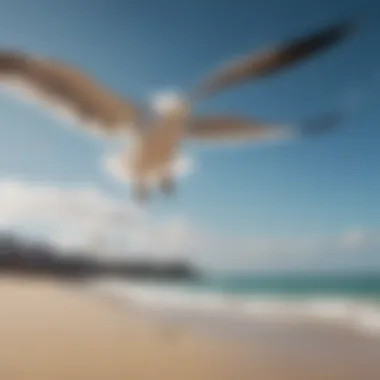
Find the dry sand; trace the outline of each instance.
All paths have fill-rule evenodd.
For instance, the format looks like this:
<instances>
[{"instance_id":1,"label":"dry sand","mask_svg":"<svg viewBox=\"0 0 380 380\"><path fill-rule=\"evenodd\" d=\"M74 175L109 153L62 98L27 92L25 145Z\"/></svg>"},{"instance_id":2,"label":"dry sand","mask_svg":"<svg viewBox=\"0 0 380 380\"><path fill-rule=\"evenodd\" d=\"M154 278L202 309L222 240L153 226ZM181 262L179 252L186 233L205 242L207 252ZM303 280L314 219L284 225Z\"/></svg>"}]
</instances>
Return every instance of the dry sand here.
<instances>
[{"instance_id":1,"label":"dry sand","mask_svg":"<svg viewBox=\"0 0 380 380\"><path fill-rule=\"evenodd\" d=\"M182 380L204 379L211 380L236 379L284 380L309 379L361 379L372 380L359 368L357 373L336 367L332 364L327 368L321 363L316 363L314 369L299 362L289 361L285 354L277 356L252 345L248 347L212 339L183 329L174 334L169 334L161 325L134 312L128 313L128 307L122 310L94 295L76 290L74 287L47 281L3 278L0 282L0 380L104 380L145 379ZM373 379L378 380L378 371Z\"/></svg>"},{"instance_id":2,"label":"dry sand","mask_svg":"<svg viewBox=\"0 0 380 380\"><path fill-rule=\"evenodd\" d=\"M0 380L50 380L71 380L156 379L232 379L241 372L241 367L236 363L227 364L224 360L229 359L216 347L191 334L169 335L159 326L134 314L130 315L92 295L77 291L76 288L45 281L8 279L0 279Z\"/></svg>"}]
</instances>

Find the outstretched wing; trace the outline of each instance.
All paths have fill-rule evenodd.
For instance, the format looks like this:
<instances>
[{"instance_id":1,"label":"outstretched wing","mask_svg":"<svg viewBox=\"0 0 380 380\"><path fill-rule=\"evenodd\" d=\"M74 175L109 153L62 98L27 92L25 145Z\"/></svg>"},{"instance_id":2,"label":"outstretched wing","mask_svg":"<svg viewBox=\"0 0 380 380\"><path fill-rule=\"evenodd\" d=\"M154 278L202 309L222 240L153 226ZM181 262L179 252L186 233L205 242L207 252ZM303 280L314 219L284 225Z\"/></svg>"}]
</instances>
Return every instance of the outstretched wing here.
<instances>
[{"instance_id":1,"label":"outstretched wing","mask_svg":"<svg viewBox=\"0 0 380 380\"><path fill-rule=\"evenodd\" d=\"M215 93L241 83L243 83L255 78L266 76L289 66L318 53L338 43L356 29L356 24L348 22L332 26L319 31L286 43L283 43L261 52L252 54L235 61L229 63L225 66L211 74L198 86L194 90L189 96L195 101L211 95Z\"/></svg>"},{"instance_id":2,"label":"outstretched wing","mask_svg":"<svg viewBox=\"0 0 380 380\"><path fill-rule=\"evenodd\" d=\"M56 111L60 110L76 119L80 124L99 128L105 133L115 133L124 128L128 128L137 118L140 112L140 108L110 92L85 74L65 63L47 59L41 59L32 55L15 51L0 51L0 83L17 90L23 90L28 95L37 100L43 101L46 105Z\"/></svg>"},{"instance_id":3,"label":"outstretched wing","mask_svg":"<svg viewBox=\"0 0 380 380\"><path fill-rule=\"evenodd\" d=\"M315 135L329 130L337 126L342 119L340 115L331 113L310 119L304 123L297 125L285 125L264 122L259 120L251 120L240 117L228 116L202 116L190 118L187 128L187 139L199 141L220 142L243 142L255 140L260 141L290 139Z\"/></svg>"}]
</instances>

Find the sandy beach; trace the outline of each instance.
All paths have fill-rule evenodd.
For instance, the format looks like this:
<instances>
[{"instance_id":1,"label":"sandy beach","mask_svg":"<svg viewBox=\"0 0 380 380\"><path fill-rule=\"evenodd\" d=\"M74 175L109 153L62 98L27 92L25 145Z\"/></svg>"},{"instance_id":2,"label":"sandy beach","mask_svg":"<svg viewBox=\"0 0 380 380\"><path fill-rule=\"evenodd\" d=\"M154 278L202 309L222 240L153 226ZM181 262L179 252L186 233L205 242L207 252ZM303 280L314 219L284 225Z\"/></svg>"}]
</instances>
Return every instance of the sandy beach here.
<instances>
[{"instance_id":1,"label":"sandy beach","mask_svg":"<svg viewBox=\"0 0 380 380\"><path fill-rule=\"evenodd\" d=\"M10 380L61 380L166 379L210 379L261 379L265 380L290 379L358 379L375 380L380 378L380 366L375 366L374 353L346 349L341 356L344 361L325 358L324 363L320 358L314 361L290 355L288 349L271 350L261 346L260 341L248 344L228 341L183 328L164 328L162 324L133 311L128 312L128 304L123 308L117 307L92 293L81 291L72 286L45 280L33 280L10 278L1 278L0 283L1 312L0 317L0 378ZM360 360L356 362L351 359L360 356Z\"/></svg>"}]
</instances>

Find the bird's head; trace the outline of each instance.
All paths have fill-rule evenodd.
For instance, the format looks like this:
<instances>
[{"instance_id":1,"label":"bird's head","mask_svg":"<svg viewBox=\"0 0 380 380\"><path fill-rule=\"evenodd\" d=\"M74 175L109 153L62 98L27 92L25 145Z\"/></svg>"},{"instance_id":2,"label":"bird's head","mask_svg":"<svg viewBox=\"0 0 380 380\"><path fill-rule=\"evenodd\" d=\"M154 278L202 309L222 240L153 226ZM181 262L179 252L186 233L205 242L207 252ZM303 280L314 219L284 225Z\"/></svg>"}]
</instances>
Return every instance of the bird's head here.
<instances>
[{"instance_id":1,"label":"bird's head","mask_svg":"<svg viewBox=\"0 0 380 380\"><path fill-rule=\"evenodd\" d=\"M189 102L182 96L177 92L172 91L170 92L163 92L155 95L152 102L154 111L158 114L163 117L168 117L172 119L181 119L185 118L190 114L191 108Z\"/></svg>"}]
</instances>

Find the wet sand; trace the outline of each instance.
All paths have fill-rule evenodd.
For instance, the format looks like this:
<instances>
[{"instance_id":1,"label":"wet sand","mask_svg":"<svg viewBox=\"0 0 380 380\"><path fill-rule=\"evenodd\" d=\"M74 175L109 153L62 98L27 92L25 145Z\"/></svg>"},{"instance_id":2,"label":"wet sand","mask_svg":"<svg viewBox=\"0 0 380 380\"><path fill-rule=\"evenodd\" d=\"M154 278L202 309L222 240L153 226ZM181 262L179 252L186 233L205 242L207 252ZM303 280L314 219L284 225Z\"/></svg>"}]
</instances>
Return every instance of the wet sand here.
<instances>
[{"instance_id":1,"label":"wet sand","mask_svg":"<svg viewBox=\"0 0 380 380\"><path fill-rule=\"evenodd\" d=\"M205 379L209 380L238 379L282 380L297 379L380 380L380 368L370 353L360 350L345 350L341 356L328 355L306 356L293 350L290 341L288 347L281 345L275 350L262 344L263 340L245 342L231 341L178 325L165 327L161 322L127 307L118 307L89 292L80 291L74 287L47 281L10 278L1 278L0 283L0 378L16 380L69 380L174 379Z\"/></svg>"}]
</instances>

